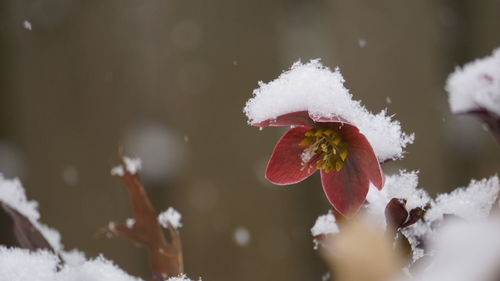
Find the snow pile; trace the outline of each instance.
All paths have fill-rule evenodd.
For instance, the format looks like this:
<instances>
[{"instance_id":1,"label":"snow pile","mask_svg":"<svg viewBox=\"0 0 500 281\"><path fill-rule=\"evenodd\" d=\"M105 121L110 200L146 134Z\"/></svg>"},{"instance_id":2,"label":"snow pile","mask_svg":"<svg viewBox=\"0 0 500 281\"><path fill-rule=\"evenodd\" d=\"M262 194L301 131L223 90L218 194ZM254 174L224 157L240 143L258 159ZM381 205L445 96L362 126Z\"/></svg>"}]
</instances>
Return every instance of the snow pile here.
<instances>
[{"instance_id":1,"label":"snow pile","mask_svg":"<svg viewBox=\"0 0 500 281\"><path fill-rule=\"evenodd\" d=\"M130 276L107 259L100 257L96 259L86 261L77 265L72 265L68 264L62 265L57 255L51 253L47 251L39 251L31 252L25 249L0 247L0 281L30 281L34 280L39 281L139 281L141 279Z\"/></svg>"},{"instance_id":2,"label":"snow pile","mask_svg":"<svg viewBox=\"0 0 500 281\"><path fill-rule=\"evenodd\" d=\"M435 254L430 260L427 267L420 267L412 281L459 281L482 280L496 280L500 263L500 227L500 222L497 218L487 220L479 220L474 222L460 221L454 221L447 223L441 228L433 239L429 241L430 249Z\"/></svg>"},{"instance_id":3,"label":"snow pile","mask_svg":"<svg viewBox=\"0 0 500 281\"><path fill-rule=\"evenodd\" d=\"M463 68L457 68L448 78L446 88L449 94L449 101L452 113L463 113L478 110L486 110L500 117L500 48L494 51L492 55L484 58L478 59L465 65Z\"/></svg>"},{"instance_id":4,"label":"snow pile","mask_svg":"<svg viewBox=\"0 0 500 281\"><path fill-rule=\"evenodd\" d=\"M418 172L416 171L409 172L402 170L396 175L386 176L385 184L382 190L379 190L372 185L371 185L366 199L368 203L367 208L367 213L373 217L376 221L376 222L384 227L386 226L385 213L385 209L387 205L392 198L407 199L406 208L409 211L418 207L423 208L432 200L424 189L417 188L418 184Z\"/></svg>"},{"instance_id":5,"label":"snow pile","mask_svg":"<svg viewBox=\"0 0 500 281\"><path fill-rule=\"evenodd\" d=\"M61 239L60 234L55 230L47 226L39 221L40 217L38 210L38 203L35 201L30 201L27 199L25 191L20 182L17 178L12 180L4 178L5 177L0 173L0 202L7 205L13 209L17 210L21 214L26 217L39 232L43 235L55 251L59 251L63 249L63 247L60 241Z\"/></svg>"},{"instance_id":6,"label":"snow pile","mask_svg":"<svg viewBox=\"0 0 500 281\"><path fill-rule=\"evenodd\" d=\"M336 220L334 215L333 215L330 210L327 214L319 216L316 221L314 225L311 229L311 234L315 237L320 235L324 235L338 233L339 229L336 223Z\"/></svg>"},{"instance_id":7,"label":"snow pile","mask_svg":"<svg viewBox=\"0 0 500 281\"><path fill-rule=\"evenodd\" d=\"M467 188L459 188L448 194L441 194L436 199L430 201L431 208L427 210L423 221L420 221L415 224L403 229L402 232L409 241L412 247L413 253L413 262L430 252L427 250L425 254L418 241L433 239L435 232L434 228L439 227L439 222L443 220L444 215L450 215L459 217L470 222L487 218L500 190L499 180L497 176L493 176L488 179L484 179L479 181L472 180Z\"/></svg>"},{"instance_id":8,"label":"snow pile","mask_svg":"<svg viewBox=\"0 0 500 281\"><path fill-rule=\"evenodd\" d=\"M489 214L492 207L498 196L500 190L500 186L498 176L494 176L487 179L483 179L479 181L473 180L470 183L468 187L462 187L455 190L448 194L442 194L437 197L430 210L428 210L425 216L426 221L432 222L442 220L444 215L453 215L468 220L472 220L486 218Z\"/></svg>"},{"instance_id":9,"label":"snow pile","mask_svg":"<svg viewBox=\"0 0 500 281\"><path fill-rule=\"evenodd\" d=\"M181 227L182 227L181 218L181 214L173 208L169 207L166 211L161 212L158 216L158 220L162 227L167 228L168 228L168 223L170 223L173 227L177 229Z\"/></svg>"},{"instance_id":10,"label":"snow pile","mask_svg":"<svg viewBox=\"0 0 500 281\"><path fill-rule=\"evenodd\" d=\"M248 118L249 123L255 123L270 119L274 119L283 114L306 110L311 114L318 117L341 117L359 128L371 143L377 156L380 161L402 157L406 145L413 142L414 136L403 133L399 121L394 121L383 111L375 115L368 111L359 101L353 100L353 96L344 86L344 79L339 70L332 71L321 64L319 60L313 60L304 64L299 61L293 64L290 70L283 73L275 80L268 83L259 82L259 88L253 91L253 97L246 104L244 111Z\"/></svg>"},{"instance_id":11,"label":"snow pile","mask_svg":"<svg viewBox=\"0 0 500 281\"><path fill-rule=\"evenodd\" d=\"M111 169L111 175L116 176L124 176L126 170L127 171L131 174L133 175L138 173L141 169L142 165L142 161L138 158L133 158L125 157L123 158L125 165L125 170L124 169L122 165L115 166L115 167Z\"/></svg>"}]
</instances>

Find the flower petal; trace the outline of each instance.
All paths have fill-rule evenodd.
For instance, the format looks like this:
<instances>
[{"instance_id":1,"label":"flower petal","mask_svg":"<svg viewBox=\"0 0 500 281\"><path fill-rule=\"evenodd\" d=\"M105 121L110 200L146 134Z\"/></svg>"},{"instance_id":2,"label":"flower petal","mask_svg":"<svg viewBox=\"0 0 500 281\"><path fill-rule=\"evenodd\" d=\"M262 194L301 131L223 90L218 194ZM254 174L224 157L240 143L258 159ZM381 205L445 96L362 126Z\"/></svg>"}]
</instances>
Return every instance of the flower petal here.
<instances>
[{"instance_id":1,"label":"flower petal","mask_svg":"<svg viewBox=\"0 0 500 281\"><path fill-rule=\"evenodd\" d=\"M372 147L364 135L360 133L358 128L352 125L344 123L344 124L341 130L342 137L348 144L349 153L346 162L356 162L352 164L359 167L361 173L365 174L372 184L380 190L383 188L385 177L383 171Z\"/></svg>"},{"instance_id":2,"label":"flower petal","mask_svg":"<svg viewBox=\"0 0 500 281\"><path fill-rule=\"evenodd\" d=\"M369 180L365 174L361 172L361 168L356 161L346 161L344 167L339 171L331 170L333 171L327 172L321 169L321 179L323 188L326 195L333 207L345 217L350 217L356 213L362 205L365 200L369 187Z\"/></svg>"},{"instance_id":3,"label":"flower petal","mask_svg":"<svg viewBox=\"0 0 500 281\"><path fill-rule=\"evenodd\" d=\"M317 161L311 161L309 167L303 165L303 162L301 156L304 150L304 147L298 145L304 138L306 132L311 128L307 127L298 127L288 130L277 143L271 156L266 169L266 178L274 184L283 185L291 184L299 182L305 179L317 170L315 163Z\"/></svg>"},{"instance_id":4,"label":"flower petal","mask_svg":"<svg viewBox=\"0 0 500 281\"><path fill-rule=\"evenodd\" d=\"M293 125L313 127L314 123L309 116L308 111L298 111L296 112L288 113L277 117L273 119L268 119L261 122L253 123L252 122L252 126L260 127L277 126L288 126Z\"/></svg>"}]
</instances>

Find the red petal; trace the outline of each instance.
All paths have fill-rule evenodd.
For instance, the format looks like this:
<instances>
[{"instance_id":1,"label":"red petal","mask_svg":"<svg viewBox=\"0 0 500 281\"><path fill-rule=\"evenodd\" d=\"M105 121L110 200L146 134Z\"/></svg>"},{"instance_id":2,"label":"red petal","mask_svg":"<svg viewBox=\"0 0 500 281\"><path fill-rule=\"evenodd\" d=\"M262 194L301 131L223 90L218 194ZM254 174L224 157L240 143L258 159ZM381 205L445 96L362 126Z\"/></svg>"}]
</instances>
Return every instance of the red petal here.
<instances>
[{"instance_id":1,"label":"red petal","mask_svg":"<svg viewBox=\"0 0 500 281\"><path fill-rule=\"evenodd\" d=\"M357 162L354 165L358 166L361 173L365 174L372 184L379 189L382 189L384 184L385 178L383 171L372 147L364 135L360 133L357 127L349 124L344 124L341 130L343 139L348 143L348 148L349 150L346 162Z\"/></svg>"},{"instance_id":2,"label":"red petal","mask_svg":"<svg viewBox=\"0 0 500 281\"><path fill-rule=\"evenodd\" d=\"M350 217L357 212L365 200L369 187L369 181L365 174L361 170L362 168L354 161L346 161L344 167L338 172L334 170L327 172L321 169L321 178L324 191L328 199L335 209L343 215L343 216Z\"/></svg>"},{"instance_id":3,"label":"red petal","mask_svg":"<svg viewBox=\"0 0 500 281\"><path fill-rule=\"evenodd\" d=\"M304 139L305 133L311 128L305 127L298 127L289 130L281 138L276 145L266 168L266 178L274 184L283 185L296 183L302 181L316 171L316 167L315 163L310 163L309 167L304 167L302 162L301 155L305 149L298 144Z\"/></svg>"},{"instance_id":4,"label":"red petal","mask_svg":"<svg viewBox=\"0 0 500 281\"><path fill-rule=\"evenodd\" d=\"M252 126L260 127L277 126L288 126L292 125L305 126L313 127L314 123L309 116L308 111L296 111L298 112L289 113L282 115L278 116L277 118L264 120L263 122L252 123Z\"/></svg>"}]
</instances>

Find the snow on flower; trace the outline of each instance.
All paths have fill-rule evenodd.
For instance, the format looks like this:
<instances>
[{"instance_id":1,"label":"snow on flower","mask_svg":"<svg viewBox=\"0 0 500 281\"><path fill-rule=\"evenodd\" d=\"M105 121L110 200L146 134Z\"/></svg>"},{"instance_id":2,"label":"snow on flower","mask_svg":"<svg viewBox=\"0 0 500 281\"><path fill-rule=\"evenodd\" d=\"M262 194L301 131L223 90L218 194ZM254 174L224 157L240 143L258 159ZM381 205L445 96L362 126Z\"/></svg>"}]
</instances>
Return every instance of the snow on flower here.
<instances>
[{"instance_id":1,"label":"snow on flower","mask_svg":"<svg viewBox=\"0 0 500 281\"><path fill-rule=\"evenodd\" d=\"M275 126L292 126L278 142L271 156L266 171L266 178L275 184L284 185L300 182L314 173L317 169L321 170L322 183L326 196L337 211L346 216L353 215L362 206L368 191L370 182L379 189L383 187L384 177L379 162L390 159L394 159L402 156L404 147L413 140L413 136L408 136L401 132L400 124L387 117L385 111L374 116L357 101L353 101L351 93L343 86L344 80L339 71L332 72L316 59L306 64L295 63L290 71L285 72L277 79L267 84L261 83L259 89L254 90L253 97L247 103L244 110L251 124L258 127Z\"/></svg>"},{"instance_id":2,"label":"snow on flower","mask_svg":"<svg viewBox=\"0 0 500 281\"><path fill-rule=\"evenodd\" d=\"M260 81L258 89L253 90L253 97L246 104L244 111L252 125L271 126L283 126L276 122L278 117L293 112L308 111L314 121L323 120L330 120L334 118L341 118L359 129L360 133L364 135L372 146L380 162L402 157L406 146L413 141L413 135L407 135L402 132L399 121L394 121L383 111L375 115L368 111L359 101L353 100L353 96L344 86L344 79L337 68L334 72L323 66L319 60L313 60L307 63L296 62L289 71L282 73L279 78L266 84Z\"/></svg>"},{"instance_id":3,"label":"snow on flower","mask_svg":"<svg viewBox=\"0 0 500 281\"><path fill-rule=\"evenodd\" d=\"M465 113L478 110L487 110L500 116L500 48L494 51L492 55L474 61L467 64L462 68L457 68L448 78L446 88L449 94L449 101L451 109L453 113Z\"/></svg>"},{"instance_id":4,"label":"snow on flower","mask_svg":"<svg viewBox=\"0 0 500 281\"><path fill-rule=\"evenodd\" d=\"M181 227L182 227L181 218L181 214L173 208L169 207L168 209L162 212L158 215L158 220L162 227L167 228L169 223L175 228L177 229Z\"/></svg>"},{"instance_id":5,"label":"snow on flower","mask_svg":"<svg viewBox=\"0 0 500 281\"><path fill-rule=\"evenodd\" d=\"M500 140L500 48L494 51L492 55L484 58L478 59L465 65L463 68L457 68L448 78L446 88L449 94L449 103L452 112L456 114L470 114L476 116L486 123L496 135L498 140Z\"/></svg>"},{"instance_id":6,"label":"snow on flower","mask_svg":"<svg viewBox=\"0 0 500 281\"><path fill-rule=\"evenodd\" d=\"M123 157L123 160L125 164L125 169L131 174L136 174L140 171L142 166L142 162L140 158L135 158ZM111 175L116 176L122 176L126 173L122 165L119 165L114 167L111 170Z\"/></svg>"}]
</instances>

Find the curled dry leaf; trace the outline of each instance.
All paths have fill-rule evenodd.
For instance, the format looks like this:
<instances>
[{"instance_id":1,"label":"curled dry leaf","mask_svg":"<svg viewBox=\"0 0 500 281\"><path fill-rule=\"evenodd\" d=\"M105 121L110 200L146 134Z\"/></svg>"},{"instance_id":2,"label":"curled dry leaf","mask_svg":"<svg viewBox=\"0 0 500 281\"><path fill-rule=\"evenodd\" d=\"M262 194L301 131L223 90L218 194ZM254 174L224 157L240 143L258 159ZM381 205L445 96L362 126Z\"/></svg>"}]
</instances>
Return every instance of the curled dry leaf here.
<instances>
[{"instance_id":1,"label":"curled dry leaf","mask_svg":"<svg viewBox=\"0 0 500 281\"><path fill-rule=\"evenodd\" d=\"M393 248L393 240L391 236L386 234L383 230L369 223L363 217L346 222L343 226L341 232L334 236L330 237L327 242L327 246L322 248L324 256L333 273L334 280L339 281L384 281L389 280L399 274L402 267L403 258L398 248Z\"/></svg>"},{"instance_id":2,"label":"curled dry leaf","mask_svg":"<svg viewBox=\"0 0 500 281\"><path fill-rule=\"evenodd\" d=\"M150 263L153 275L153 279L158 281L162 280L166 280L170 277L177 276L183 273L183 260L180 233L169 222L168 229L170 237L170 242L166 239L157 218L158 215L148 197L144 187L141 182L138 175L128 170L123 158L121 158L121 163L124 173L119 176L126 187L132 203L135 222L133 225L119 224L114 224L108 229L111 233L117 236L123 236L140 245L148 249L149 253Z\"/></svg>"}]
</instances>

